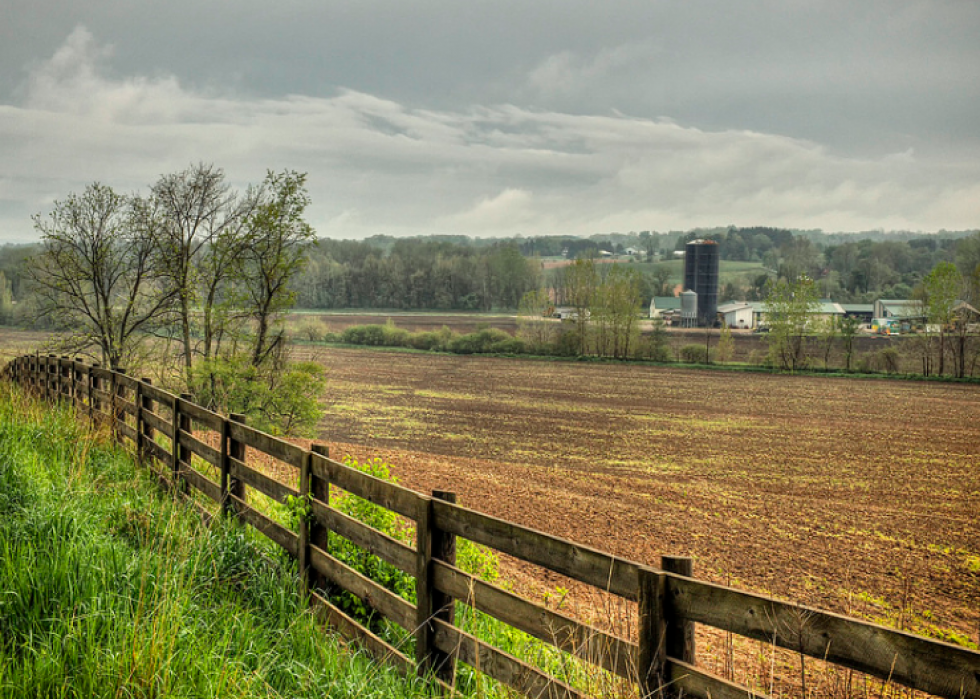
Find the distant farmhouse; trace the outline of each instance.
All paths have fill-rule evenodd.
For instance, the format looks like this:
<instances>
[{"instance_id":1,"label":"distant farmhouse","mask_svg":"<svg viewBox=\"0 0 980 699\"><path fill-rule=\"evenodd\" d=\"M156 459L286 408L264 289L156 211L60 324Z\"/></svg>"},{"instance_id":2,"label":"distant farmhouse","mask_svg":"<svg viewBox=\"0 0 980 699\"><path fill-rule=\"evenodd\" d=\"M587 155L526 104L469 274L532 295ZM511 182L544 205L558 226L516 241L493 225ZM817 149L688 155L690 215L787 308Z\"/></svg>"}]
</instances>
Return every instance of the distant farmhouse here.
<instances>
[{"instance_id":1,"label":"distant farmhouse","mask_svg":"<svg viewBox=\"0 0 980 699\"><path fill-rule=\"evenodd\" d=\"M728 301L716 307L718 321L733 329L754 330L767 326L765 302ZM872 326L876 306L871 304L840 304L827 299L819 301L813 313L813 319L817 320L853 318L863 325ZM678 296L658 297L652 298L649 308L649 318L654 319L659 318L669 325L681 326L682 297ZM908 308L912 308L912 301L891 301L890 312L894 312L902 307L895 304L909 304Z\"/></svg>"}]
</instances>

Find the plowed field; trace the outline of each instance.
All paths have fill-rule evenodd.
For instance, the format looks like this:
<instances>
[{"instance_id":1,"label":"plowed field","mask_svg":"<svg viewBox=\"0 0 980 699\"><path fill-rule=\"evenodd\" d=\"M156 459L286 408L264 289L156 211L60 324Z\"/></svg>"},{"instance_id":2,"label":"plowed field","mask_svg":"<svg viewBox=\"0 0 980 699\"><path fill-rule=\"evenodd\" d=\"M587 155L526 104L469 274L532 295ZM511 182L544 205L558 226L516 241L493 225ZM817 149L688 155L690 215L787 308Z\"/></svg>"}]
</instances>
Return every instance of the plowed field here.
<instances>
[{"instance_id":1,"label":"plowed field","mask_svg":"<svg viewBox=\"0 0 980 699\"><path fill-rule=\"evenodd\" d=\"M566 363L332 349L317 351L317 358L329 368L329 409L320 434L335 456L384 457L403 484L418 489L454 490L465 505L632 559L655 564L661 554L693 555L697 576L937 635L957 633L960 640L977 640L980 584L980 386L760 375L590 363Z\"/></svg>"}]
</instances>

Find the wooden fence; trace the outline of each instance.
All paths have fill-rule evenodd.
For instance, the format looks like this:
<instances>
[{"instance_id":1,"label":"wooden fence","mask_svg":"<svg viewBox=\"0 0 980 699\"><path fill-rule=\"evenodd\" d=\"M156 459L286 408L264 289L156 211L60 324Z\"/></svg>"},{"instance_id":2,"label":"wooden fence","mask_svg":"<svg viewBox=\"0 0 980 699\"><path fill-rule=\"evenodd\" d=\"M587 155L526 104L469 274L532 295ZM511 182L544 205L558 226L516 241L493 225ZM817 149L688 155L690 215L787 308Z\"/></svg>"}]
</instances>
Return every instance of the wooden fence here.
<instances>
[{"instance_id":1,"label":"wooden fence","mask_svg":"<svg viewBox=\"0 0 980 699\"><path fill-rule=\"evenodd\" d=\"M249 427L241 416L224 417L197 405L186 395L177 396L124 373L53 355L20 357L6 366L5 376L48 399L69 401L93 419L108 421L120 440L126 440L167 487L189 499L207 518L215 514L201 502L212 501L218 510L255 528L299 561L302 583L327 623L374 654L411 672L431 673L450 686L459 661L531 697L584 697L588 694L462 630L454 621L456 603L466 604L637 687L640 696L678 695L719 699L763 696L696 667L694 624L702 624L942 697L980 699L980 653L886 627L694 579L689 559L667 557L659 570L465 508L449 493L421 494L333 461L320 446L307 450ZM457 536L552 571L638 605L639 625L636 640L618 637L471 576L454 564ZM414 578L417 604L412 604L330 555L328 532L344 538ZM331 507L330 488L339 488L415 522L415 547L394 539ZM324 583L347 590L379 614L414 635L415 655L412 659L335 606L321 592ZM249 504L262 498L308 503L309 514L291 529ZM279 478L247 461L247 449L274 459Z\"/></svg>"}]
</instances>

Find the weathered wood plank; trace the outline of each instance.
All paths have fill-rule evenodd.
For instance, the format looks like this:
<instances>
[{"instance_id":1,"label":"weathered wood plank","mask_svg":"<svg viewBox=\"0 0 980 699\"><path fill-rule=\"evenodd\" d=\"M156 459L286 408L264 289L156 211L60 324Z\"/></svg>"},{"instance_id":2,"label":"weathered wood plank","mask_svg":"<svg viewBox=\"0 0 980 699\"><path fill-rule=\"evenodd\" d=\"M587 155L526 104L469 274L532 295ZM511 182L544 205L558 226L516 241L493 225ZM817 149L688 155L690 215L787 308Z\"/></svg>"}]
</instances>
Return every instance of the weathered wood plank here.
<instances>
[{"instance_id":1,"label":"weathered wood plank","mask_svg":"<svg viewBox=\"0 0 980 699\"><path fill-rule=\"evenodd\" d=\"M954 699L980 698L980 652L835 614L775 600L766 597L667 573L667 602L678 616L782 647L939 696Z\"/></svg>"},{"instance_id":2,"label":"weathered wood plank","mask_svg":"<svg viewBox=\"0 0 980 699\"><path fill-rule=\"evenodd\" d=\"M229 456L230 475L244 482L249 486L267 495L278 502L284 503L289 496L295 497L299 496L299 491L268 476L251 468L247 464Z\"/></svg>"},{"instance_id":3,"label":"weathered wood plank","mask_svg":"<svg viewBox=\"0 0 980 699\"><path fill-rule=\"evenodd\" d=\"M387 562L402 571L414 575L416 567L416 553L413 548L389 536L314 499L311 503L313 513L319 523L363 549Z\"/></svg>"},{"instance_id":4,"label":"weathered wood plank","mask_svg":"<svg viewBox=\"0 0 980 699\"><path fill-rule=\"evenodd\" d=\"M295 559L298 554L298 535L282 525L256 510L245 502L236 497L229 495L234 505L234 509L239 519L248 524L285 550Z\"/></svg>"},{"instance_id":5,"label":"weathered wood plank","mask_svg":"<svg viewBox=\"0 0 980 699\"><path fill-rule=\"evenodd\" d=\"M415 669L411 659L361 625L343 612L318 593L312 592L310 596L318 619L338 632L347 639L358 642L375 660L385 663L392 663L407 674Z\"/></svg>"},{"instance_id":6,"label":"weathered wood plank","mask_svg":"<svg viewBox=\"0 0 980 699\"><path fill-rule=\"evenodd\" d=\"M435 500L433 511L437 526L456 535L554 571L566 576L631 600L637 600L637 564L567 540L470 510L461 506Z\"/></svg>"},{"instance_id":7,"label":"weathered wood plank","mask_svg":"<svg viewBox=\"0 0 980 699\"><path fill-rule=\"evenodd\" d=\"M161 433L169 437L173 430L171 423L153 412L144 410L142 414L143 419L148 426Z\"/></svg>"},{"instance_id":8,"label":"weathered wood plank","mask_svg":"<svg viewBox=\"0 0 980 699\"><path fill-rule=\"evenodd\" d=\"M133 427L117 419L116 424L116 428L119 434L131 440L135 444L137 440L137 432Z\"/></svg>"},{"instance_id":9,"label":"weathered wood plank","mask_svg":"<svg viewBox=\"0 0 980 699\"><path fill-rule=\"evenodd\" d=\"M121 386L130 391L134 390L138 383L137 379L117 371L111 373L115 374L117 386Z\"/></svg>"},{"instance_id":10,"label":"weathered wood plank","mask_svg":"<svg viewBox=\"0 0 980 699\"><path fill-rule=\"evenodd\" d=\"M220 451L210 446L193 436L182 431L179 436L179 444L194 453L212 465L220 468L221 458Z\"/></svg>"},{"instance_id":11,"label":"weathered wood plank","mask_svg":"<svg viewBox=\"0 0 980 699\"><path fill-rule=\"evenodd\" d=\"M165 465L169 467L172 461L172 454L161 445L155 441L147 441L144 446L150 456L156 459Z\"/></svg>"},{"instance_id":12,"label":"weathered wood plank","mask_svg":"<svg viewBox=\"0 0 980 699\"><path fill-rule=\"evenodd\" d=\"M220 485L209 479L196 470L184 465L181 470L181 477L187 482L189 486L201 492L207 497L216 503L220 503L221 499Z\"/></svg>"},{"instance_id":13,"label":"weathered wood plank","mask_svg":"<svg viewBox=\"0 0 980 699\"><path fill-rule=\"evenodd\" d=\"M137 406L131 401L127 399L117 397L116 404L121 413L135 417L137 414Z\"/></svg>"},{"instance_id":14,"label":"weathered wood plank","mask_svg":"<svg viewBox=\"0 0 980 699\"><path fill-rule=\"evenodd\" d=\"M485 582L441 561L433 560L433 578L437 589L518 629L552 645L627 679L635 679L637 664L637 645L601 631L571 618L534 604L512 593Z\"/></svg>"},{"instance_id":15,"label":"weathered wood plank","mask_svg":"<svg viewBox=\"0 0 980 699\"><path fill-rule=\"evenodd\" d=\"M212 430L220 432L225 418L214 412L206 409L198 405L183 398L178 399L180 412L190 416L193 420L202 424Z\"/></svg>"},{"instance_id":16,"label":"weathered wood plank","mask_svg":"<svg viewBox=\"0 0 980 699\"><path fill-rule=\"evenodd\" d=\"M365 604L408 631L412 631L415 620L415 606L409 603L365 576L347 566L315 546L310 546L311 566L328 579L362 600Z\"/></svg>"},{"instance_id":17,"label":"weathered wood plank","mask_svg":"<svg viewBox=\"0 0 980 699\"><path fill-rule=\"evenodd\" d=\"M300 447L241 423L231 422L229 428L230 437L273 457L285 462L299 470L302 466L302 462L306 452Z\"/></svg>"},{"instance_id":18,"label":"weathered wood plank","mask_svg":"<svg viewBox=\"0 0 980 699\"><path fill-rule=\"evenodd\" d=\"M112 396L112 392L105 391L98 389L93 388L91 392L93 398L97 400L101 400L104 404L111 401Z\"/></svg>"},{"instance_id":19,"label":"weathered wood plank","mask_svg":"<svg viewBox=\"0 0 980 699\"><path fill-rule=\"evenodd\" d=\"M92 412L92 417L93 421L98 422L106 422L112 419L111 415L103 410L94 409L90 412Z\"/></svg>"},{"instance_id":20,"label":"weathered wood plank","mask_svg":"<svg viewBox=\"0 0 980 699\"><path fill-rule=\"evenodd\" d=\"M445 653L453 655L461 661L472 667L533 699L588 699L589 695L570 686L547 674L539 669L493 647L473 636L461 631L438 619L432 621L435 626L434 641L437 648Z\"/></svg>"},{"instance_id":21,"label":"weathered wood plank","mask_svg":"<svg viewBox=\"0 0 980 699\"><path fill-rule=\"evenodd\" d=\"M155 385L143 383L141 389L144 395L155 401L162 403L169 406L175 396L171 393Z\"/></svg>"},{"instance_id":22,"label":"weathered wood plank","mask_svg":"<svg viewBox=\"0 0 980 699\"><path fill-rule=\"evenodd\" d=\"M312 458L311 468L314 475L329 481L333 485L378 505L414 520L418 515L418 510L425 497L416 492L354 469L315 453Z\"/></svg>"},{"instance_id":23,"label":"weathered wood plank","mask_svg":"<svg viewBox=\"0 0 980 699\"><path fill-rule=\"evenodd\" d=\"M665 678L668 688L676 695L701 699L769 699L769 695L758 693L730 682L698 668L680 661L667 657L665 667L666 671Z\"/></svg>"}]
</instances>

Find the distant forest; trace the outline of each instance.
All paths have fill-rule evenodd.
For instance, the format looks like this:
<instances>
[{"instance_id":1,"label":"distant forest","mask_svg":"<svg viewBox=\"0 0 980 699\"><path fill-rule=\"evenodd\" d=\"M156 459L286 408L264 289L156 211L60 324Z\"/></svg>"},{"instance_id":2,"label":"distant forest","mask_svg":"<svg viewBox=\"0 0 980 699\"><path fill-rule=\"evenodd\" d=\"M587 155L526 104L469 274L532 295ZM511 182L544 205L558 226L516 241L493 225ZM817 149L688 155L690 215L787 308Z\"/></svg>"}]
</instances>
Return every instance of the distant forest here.
<instances>
[{"instance_id":1,"label":"distant forest","mask_svg":"<svg viewBox=\"0 0 980 699\"><path fill-rule=\"evenodd\" d=\"M471 311L516 310L524 293L560 284L560 275L550 268L557 260L613 254L637 276L644 303L655 295L671 294L678 268L673 256L690 240L707 237L719 243L722 262L740 263L741 276L728 277L719 300L755 300L763 298L766 280L779 277L794 279L804 273L817 281L821 296L845 303L869 303L878 298L909 298L924 276L940 262L954 262L970 283L974 302L980 285L980 231L940 232L935 234L882 232L835 234L764 227L723 227L664 233L646 231L581 237L556 236L485 239L462 236L430 236L403 238L379 235L361 241L321 239L309 249L307 264L294 281L297 308L340 309L344 308ZM0 322L30 323L30 287L22 263L41 247L37 244L0 246Z\"/></svg>"},{"instance_id":2,"label":"distant forest","mask_svg":"<svg viewBox=\"0 0 980 699\"><path fill-rule=\"evenodd\" d=\"M965 277L976 280L980 272L980 231L930 234L888 233L829 234L762 227L741 228L729 227L663 234L647 232L586 237L556 236L488 240L456 236L430 236L412 239L377 236L361 241L321 240L311 249L309 263L297 281L298 306L313 309L364 308L419 310L465 310L480 311L516 309L523 293L544 287L554 290L561 282L555 271L543 268L551 261L612 253L620 261L634 261L629 270L639 275L641 294L647 304L652 296L673 294L671 276L679 267L672 257L691 240L708 237L719 243L722 261L745 263L737 267L749 272L731 276L721 292L722 300L762 300L767 279L782 277L793 279L804 273L818 282L821 296L845 303L870 303L879 298L909 298L924 276L940 262L955 262Z\"/></svg>"}]
</instances>

